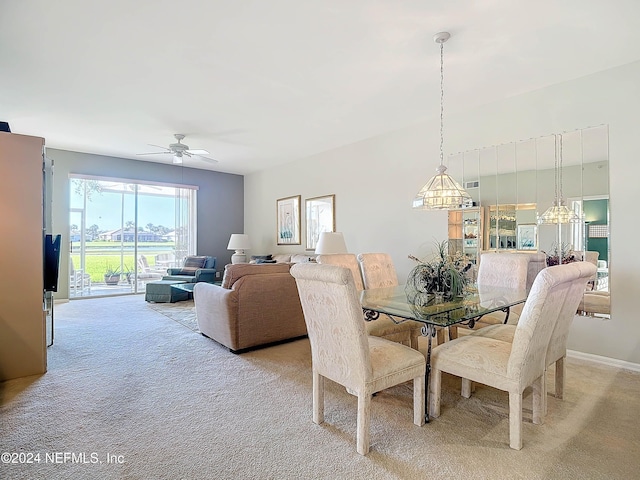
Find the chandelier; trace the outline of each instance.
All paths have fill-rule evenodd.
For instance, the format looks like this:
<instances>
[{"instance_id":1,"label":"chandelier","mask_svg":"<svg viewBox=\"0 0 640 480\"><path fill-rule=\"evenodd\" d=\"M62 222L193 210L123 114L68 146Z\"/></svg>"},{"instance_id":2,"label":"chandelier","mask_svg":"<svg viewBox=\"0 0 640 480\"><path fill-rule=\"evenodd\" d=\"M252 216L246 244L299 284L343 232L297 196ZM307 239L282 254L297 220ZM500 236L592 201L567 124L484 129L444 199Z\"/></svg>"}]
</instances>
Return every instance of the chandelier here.
<instances>
[{"instance_id":1,"label":"chandelier","mask_svg":"<svg viewBox=\"0 0 640 480\"><path fill-rule=\"evenodd\" d=\"M464 207L473 205L473 201L470 195L451 177L446 172L447 168L444 164L443 143L443 115L444 93L443 56L443 45L450 37L449 32L441 32L434 35L434 41L440 45L440 164L436 169L437 174L428 181L417 194L412 203L413 208L419 209L440 210L458 209Z\"/></svg>"},{"instance_id":2,"label":"chandelier","mask_svg":"<svg viewBox=\"0 0 640 480\"><path fill-rule=\"evenodd\" d=\"M580 222L580 218L575 212L567 207L563 198L562 183L562 165L563 151L562 147L563 143L562 134L554 135L556 151L554 168L555 170L555 195L553 205L546 210L543 214L538 217L538 225L555 225ZM557 153L559 149L559 156Z\"/></svg>"}]
</instances>

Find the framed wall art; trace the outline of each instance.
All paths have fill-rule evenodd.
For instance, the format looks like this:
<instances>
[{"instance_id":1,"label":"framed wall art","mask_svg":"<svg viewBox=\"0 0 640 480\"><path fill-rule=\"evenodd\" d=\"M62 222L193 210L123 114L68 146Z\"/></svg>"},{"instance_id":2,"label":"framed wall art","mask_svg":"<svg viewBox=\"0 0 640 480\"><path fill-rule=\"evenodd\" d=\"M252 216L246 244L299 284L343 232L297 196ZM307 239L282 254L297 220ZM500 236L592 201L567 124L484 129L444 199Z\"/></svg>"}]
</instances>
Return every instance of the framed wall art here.
<instances>
[{"instance_id":1,"label":"framed wall art","mask_svg":"<svg viewBox=\"0 0 640 480\"><path fill-rule=\"evenodd\" d=\"M314 250L318 241L321 232L335 232L335 194L306 199L305 212L306 210L306 250Z\"/></svg>"},{"instance_id":2,"label":"framed wall art","mask_svg":"<svg viewBox=\"0 0 640 480\"><path fill-rule=\"evenodd\" d=\"M537 224L521 224L517 226L517 250L537 250Z\"/></svg>"},{"instance_id":3,"label":"framed wall art","mask_svg":"<svg viewBox=\"0 0 640 480\"><path fill-rule=\"evenodd\" d=\"M301 197L299 195L276 200L277 214L277 245L301 245L301 240L300 233Z\"/></svg>"}]
</instances>

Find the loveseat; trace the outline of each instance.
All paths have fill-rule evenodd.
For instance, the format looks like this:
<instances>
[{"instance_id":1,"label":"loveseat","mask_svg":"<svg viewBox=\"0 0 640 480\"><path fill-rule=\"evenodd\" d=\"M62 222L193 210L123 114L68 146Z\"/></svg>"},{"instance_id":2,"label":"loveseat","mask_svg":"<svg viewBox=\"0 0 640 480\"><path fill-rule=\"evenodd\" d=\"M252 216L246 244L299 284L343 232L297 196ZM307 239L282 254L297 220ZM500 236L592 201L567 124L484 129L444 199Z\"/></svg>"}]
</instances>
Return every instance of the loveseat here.
<instances>
[{"instance_id":1,"label":"loveseat","mask_svg":"<svg viewBox=\"0 0 640 480\"><path fill-rule=\"evenodd\" d=\"M201 282L194 285L194 298L198 325L202 334L227 347L231 352L238 353L257 347L305 336L307 332L302 309L295 280L289 273L291 263L270 263L266 264L226 264L221 286Z\"/></svg>"}]
</instances>

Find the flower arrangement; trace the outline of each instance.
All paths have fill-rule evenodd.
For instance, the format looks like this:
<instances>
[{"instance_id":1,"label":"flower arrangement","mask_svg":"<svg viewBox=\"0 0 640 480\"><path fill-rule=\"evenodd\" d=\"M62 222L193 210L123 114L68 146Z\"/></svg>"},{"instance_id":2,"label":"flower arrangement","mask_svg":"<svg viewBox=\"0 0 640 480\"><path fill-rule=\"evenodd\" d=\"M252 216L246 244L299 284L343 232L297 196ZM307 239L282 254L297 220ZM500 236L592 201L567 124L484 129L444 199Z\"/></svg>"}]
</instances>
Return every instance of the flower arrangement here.
<instances>
[{"instance_id":1,"label":"flower arrangement","mask_svg":"<svg viewBox=\"0 0 640 480\"><path fill-rule=\"evenodd\" d=\"M412 255L408 256L419 264L411 270L407 280L407 288L418 292L438 295L442 295L443 299L448 300L463 294L463 290L469 279L466 274L472 265L468 258L459 251L452 255L448 254L448 241L436 242L437 251L432 260L425 262Z\"/></svg>"},{"instance_id":2,"label":"flower arrangement","mask_svg":"<svg viewBox=\"0 0 640 480\"><path fill-rule=\"evenodd\" d=\"M552 266L560 264L560 263L565 264L574 262L579 260L574 252L568 244L562 244L559 248L557 243L554 243L549 253L542 251L546 256L546 260L547 266Z\"/></svg>"}]
</instances>

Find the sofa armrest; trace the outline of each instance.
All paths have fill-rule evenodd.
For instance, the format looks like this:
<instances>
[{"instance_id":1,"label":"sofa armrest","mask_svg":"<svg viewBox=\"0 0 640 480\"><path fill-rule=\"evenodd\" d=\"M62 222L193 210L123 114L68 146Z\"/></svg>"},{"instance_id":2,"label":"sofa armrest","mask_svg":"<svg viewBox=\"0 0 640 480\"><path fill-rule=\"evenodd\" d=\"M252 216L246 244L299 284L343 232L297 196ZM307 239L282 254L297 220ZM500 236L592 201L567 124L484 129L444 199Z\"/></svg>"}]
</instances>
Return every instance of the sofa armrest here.
<instances>
[{"instance_id":1,"label":"sofa armrest","mask_svg":"<svg viewBox=\"0 0 640 480\"><path fill-rule=\"evenodd\" d=\"M233 350L238 348L237 335L238 296L237 292L209 283L202 282L194 284L193 293L198 326L201 332L206 336L224 345Z\"/></svg>"},{"instance_id":2,"label":"sofa armrest","mask_svg":"<svg viewBox=\"0 0 640 480\"><path fill-rule=\"evenodd\" d=\"M197 269L195 273L195 282L204 282L211 283L215 282L216 278L216 269L209 269L203 268L201 269Z\"/></svg>"},{"instance_id":3,"label":"sofa armrest","mask_svg":"<svg viewBox=\"0 0 640 480\"><path fill-rule=\"evenodd\" d=\"M182 269L180 267L176 268L168 268L167 271L167 275L179 275Z\"/></svg>"}]
</instances>

